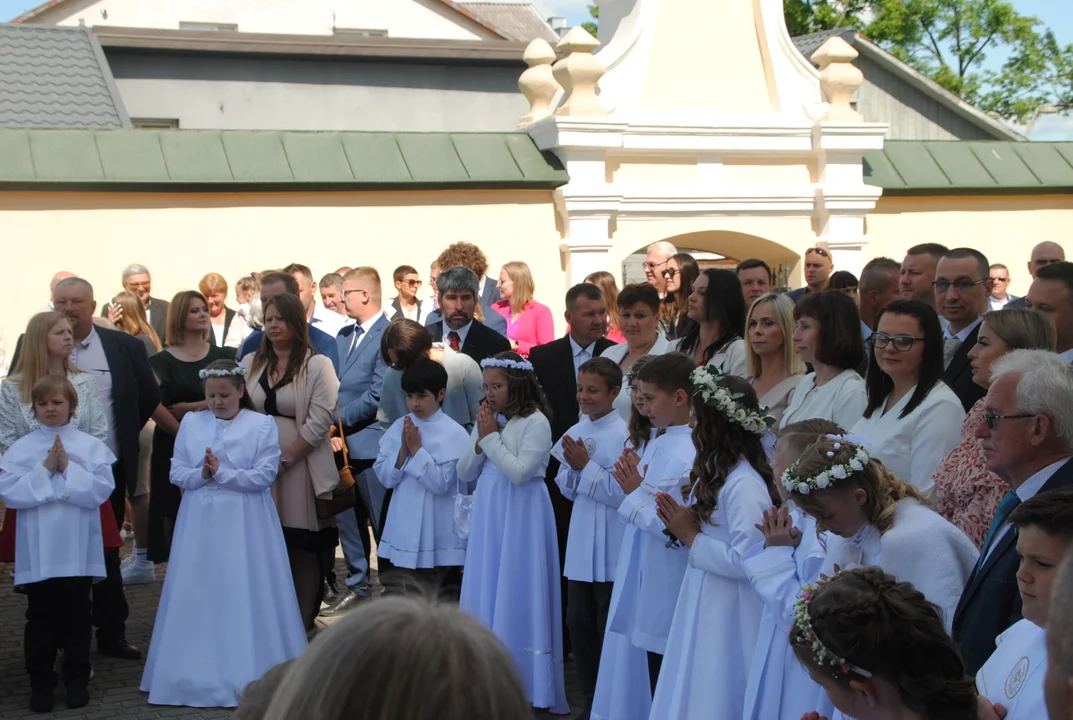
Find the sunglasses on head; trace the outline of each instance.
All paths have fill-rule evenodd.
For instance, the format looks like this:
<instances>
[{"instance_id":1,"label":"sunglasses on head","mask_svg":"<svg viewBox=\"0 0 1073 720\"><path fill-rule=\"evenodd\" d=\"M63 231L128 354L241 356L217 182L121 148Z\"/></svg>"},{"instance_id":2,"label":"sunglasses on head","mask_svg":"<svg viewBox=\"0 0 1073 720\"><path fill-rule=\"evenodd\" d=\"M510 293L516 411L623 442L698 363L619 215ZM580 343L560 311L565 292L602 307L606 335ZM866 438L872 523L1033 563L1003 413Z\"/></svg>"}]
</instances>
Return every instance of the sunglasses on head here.
<instances>
[{"instance_id":1,"label":"sunglasses on head","mask_svg":"<svg viewBox=\"0 0 1073 720\"><path fill-rule=\"evenodd\" d=\"M805 256L811 253L815 253L820 255L826 258L830 259L830 256L828 252L822 248L817 247L813 247L805 250Z\"/></svg>"}]
</instances>

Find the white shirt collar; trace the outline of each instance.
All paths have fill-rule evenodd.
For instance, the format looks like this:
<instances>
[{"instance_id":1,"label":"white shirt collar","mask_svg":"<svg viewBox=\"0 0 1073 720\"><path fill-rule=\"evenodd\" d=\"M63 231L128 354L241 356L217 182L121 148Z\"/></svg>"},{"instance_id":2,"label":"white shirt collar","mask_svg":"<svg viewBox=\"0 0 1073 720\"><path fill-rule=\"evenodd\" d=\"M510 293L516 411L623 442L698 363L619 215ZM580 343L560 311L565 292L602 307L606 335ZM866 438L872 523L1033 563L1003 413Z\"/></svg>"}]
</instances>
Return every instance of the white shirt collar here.
<instances>
[{"instance_id":1,"label":"white shirt collar","mask_svg":"<svg viewBox=\"0 0 1073 720\"><path fill-rule=\"evenodd\" d=\"M87 349L93 345L99 338L96 329L96 325L93 323L90 333L85 337L83 341L77 343L81 349Z\"/></svg>"},{"instance_id":2,"label":"white shirt collar","mask_svg":"<svg viewBox=\"0 0 1073 720\"><path fill-rule=\"evenodd\" d=\"M966 342L968 337L981 322L982 318L977 318L976 320L968 325L955 335L951 334L949 326L944 330L944 339L951 339L955 337L964 344Z\"/></svg>"},{"instance_id":3,"label":"white shirt collar","mask_svg":"<svg viewBox=\"0 0 1073 720\"><path fill-rule=\"evenodd\" d=\"M1038 471L1021 484L1015 491L1022 502L1026 501L1037 495L1044 484L1065 464L1071 459L1068 457L1060 460Z\"/></svg>"},{"instance_id":4,"label":"white shirt collar","mask_svg":"<svg viewBox=\"0 0 1073 720\"><path fill-rule=\"evenodd\" d=\"M583 347L578 344L573 337L572 334L568 334L569 341L572 349L572 356L575 357L583 351L588 352L590 357L594 356L594 351L596 342L595 341L586 347Z\"/></svg>"},{"instance_id":5,"label":"white shirt collar","mask_svg":"<svg viewBox=\"0 0 1073 720\"><path fill-rule=\"evenodd\" d=\"M377 322L383 313L382 311L377 313L366 321L360 324L363 334L367 334Z\"/></svg>"},{"instance_id":6,"label":"white shirt collar","mask_svg":"<svg viewBox=\"0 0 1073 720\"><path fill-rule=\"evenodd\" d=\"M455 332L459 337L459 343L460 347L464 344L469 331L473 323L473 319L465 325L455 331L447 324L445 319L441 320L442 332L442 338L444 343L449 343L448 337L451 332Z\"/></svg>"}]
</instances>

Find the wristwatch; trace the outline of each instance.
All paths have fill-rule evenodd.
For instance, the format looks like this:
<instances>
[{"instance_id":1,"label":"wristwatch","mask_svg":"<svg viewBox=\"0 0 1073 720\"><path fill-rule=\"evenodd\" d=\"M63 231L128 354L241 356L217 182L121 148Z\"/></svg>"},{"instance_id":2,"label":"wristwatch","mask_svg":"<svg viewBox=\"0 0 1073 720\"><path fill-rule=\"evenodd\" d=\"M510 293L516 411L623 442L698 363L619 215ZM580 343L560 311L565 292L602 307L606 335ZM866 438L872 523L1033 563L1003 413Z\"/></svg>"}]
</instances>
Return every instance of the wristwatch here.
<instances>
[{"instance_id":1,"label":"wristwatch","mask_svg":"<svg viewBox=\"0 0 1073 720\"><path fill-rule=\"evenodd\" d=\"M282 455L280 463L283 469L286 470L293 464L291 460Z\"/></svg>"}]
</instances>

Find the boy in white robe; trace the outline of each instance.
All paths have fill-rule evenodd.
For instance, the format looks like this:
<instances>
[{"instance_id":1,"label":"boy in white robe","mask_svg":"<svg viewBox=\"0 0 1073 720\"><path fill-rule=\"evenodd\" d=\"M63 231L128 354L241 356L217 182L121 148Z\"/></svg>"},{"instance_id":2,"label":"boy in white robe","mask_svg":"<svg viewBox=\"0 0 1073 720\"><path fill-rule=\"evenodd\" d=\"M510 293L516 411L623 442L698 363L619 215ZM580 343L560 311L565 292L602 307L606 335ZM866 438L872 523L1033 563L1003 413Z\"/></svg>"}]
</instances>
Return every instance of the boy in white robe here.
<instances>
[{"instance_id":1,"label":"boy in white robe","mask_svg":"<svg viewBox=\"0 0 1073 720\"><path fill-rule=\"evenodd\" d=\"M979 694L996 708L1005 708L1005 720L1038 720L1046 717L1044 680L1047 670L1047 648L1045 632L1052 605L1052 589L1058 569L1066 558L1073 535L1073 486L1037 495L1019 506L1010 514L1009 521L1017 531L1017 551L1021 558L1017 579L1022 602L1023 618L997 637L997 649L977 673L976 681ZM1069 598L1056 596L1055 603L1069 603Z\"/></svg>"},{"instance_id":2,"label":"boy in white robe","mask_svg":"<svg viewBox=\"0 0 1073 720\"><path fill-rule=\"evenodd\" d=\"M58 648L65 649L62 669L69 708L85 707L89 701L91 615L90 588L93 580L106 577L99 509L115 488L111 465L117 460L103 442L69 425L78 404L77 391L65 377L46 375L33 388L31 398L39 428L15 442L0 460L0 497L7 507L20 511L16 537L15 584L25 586L28 601L24 651L31 687L30 709L38 714L53 710L53 692L58 680L54 667Z\"/></svg>"},{"instance_id":3,"label":"boy in white robe","mask_svg":"<svg viewBox=\"0 0 1073 720\"><path fill-rule=\"evenodd\" d=\"M612 406L622 387L622 370L611 359L596 357L580 365L577 381L577 399L584 418L569 429L552 449L552 455L562 463L555 480L566 499L573 501L563 576L567 578L567 625L577 665L585 706L582 717L588 717L597 683L602 645L613 588L613 582L625 525L619 521L617 510L625 496L616 483L608 482L628 436L627 424Z\"/></svg>"}]
</instances>

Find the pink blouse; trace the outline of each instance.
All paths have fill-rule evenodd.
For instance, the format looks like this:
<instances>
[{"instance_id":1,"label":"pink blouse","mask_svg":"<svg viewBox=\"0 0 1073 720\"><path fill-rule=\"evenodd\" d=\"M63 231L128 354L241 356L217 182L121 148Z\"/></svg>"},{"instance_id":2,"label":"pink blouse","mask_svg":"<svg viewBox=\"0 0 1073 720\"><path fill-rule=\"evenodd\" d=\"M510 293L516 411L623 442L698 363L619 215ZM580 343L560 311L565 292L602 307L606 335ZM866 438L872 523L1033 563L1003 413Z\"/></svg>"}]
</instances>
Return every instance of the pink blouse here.
<instances>
[{"instance_id":1,"label":"pink blouse","mask_svg":"<svg viewBox=\"0 0 1073 720\"><path fill-rule=\"evenodd\" d=\"M942 461L932 476L938 493L936 509L941 515L963 531L978 547L982 546L999 502L1008 489L998 476L988 470L980 442L975 437L975 431L982 420L984 400L980 400L971 409L962 424L962 440Z\"/></svg>"},{"instance_id":2,"label":"pink blouse","mask_svg":"<svg viewBox=\"0 0 1073 720\"><path fill-rule=\"evenodd\" d=\"M518 353L523 356L527 356L533 347L550 342L555 339L554 332L554 325L550 309L546 306L531 300L525 307L524 312L517 317L513 317L509 302L505 300L498 300L491 307L507 320L507 338L518 343Z\"/></svg>"}]
</instances>

